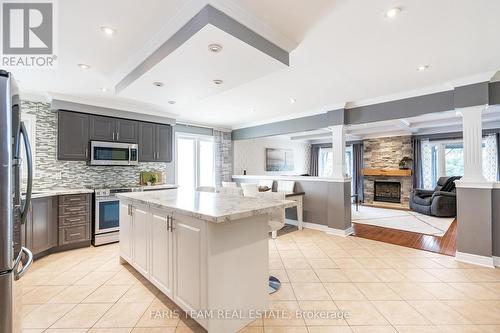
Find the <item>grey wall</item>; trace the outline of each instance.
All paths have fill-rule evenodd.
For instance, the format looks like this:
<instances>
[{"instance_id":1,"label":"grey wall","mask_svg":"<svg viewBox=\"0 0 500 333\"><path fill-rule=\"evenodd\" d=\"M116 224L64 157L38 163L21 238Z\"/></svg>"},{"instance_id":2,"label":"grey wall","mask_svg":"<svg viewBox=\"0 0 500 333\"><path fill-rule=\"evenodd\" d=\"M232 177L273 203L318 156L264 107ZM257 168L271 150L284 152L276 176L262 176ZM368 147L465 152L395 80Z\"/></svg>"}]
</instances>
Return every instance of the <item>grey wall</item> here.
<instances>
[{"instance_id":1,"label":"grey wall","mask_svg":"<svg viewBox=\"0 0 500 333\"><path fill-rule=\"evenodd\" d=\"M36 156L35 163L34 185L35 189L47 189L55 186L72 187L82 187L86 186L97 187L116 187L124 185L135 185L139 184L139 175L141 171L161 171L167 183L173 183L175 180L175 168L174 163L141 163L137 166L131 166L127 167L119 166L88 166L86 162L72 161L61 161L57 160L57 115L55 110L52 110L49 103L22 101L21 109L23 114L36 115L36 142L31 144L34 148Z\"/></svg>"},{"instance_id":2,"label":"grey wall","mask_svg":"<svg viewBox=\"0 0 500 333\"><path fill-rule=\"evenodd\" d=\"M459 252L489 257L493 256L492 255L492 189L463 188L457 188L457 226L458 230L457 235L457 251Z\"/></svg>"},{"instance_id":3,"label":"grey wall","mask_svg":"<svg viewBox=\"0 0 500 333\"><path fill-rule=\"evenodd\" d=\"M349 182L341 183L337 182L317 181L309 181L300 179L295 181L295 192L305 192L303 203L304 214L303 216L304 222L312 223L342 230L348 229L351 225L351 217L350 194L351 187ZM295 208L287 209L286 214L287 218L295 220L297 217ZM257 183L256 179L235 179L239 183Z\"/></svg>"},{"instance_id":4,"label":"grey wall","mask_svg":"<svg viewBox=\"0 0 500 333\"><path fill-rule=\"evenodd\" d=\"M238 140L313 130L340 124L359 124L413 117L425 114L453 110L453 109L485 104L494 105L500 104L500 82L484 82L458 87L453 90L446 91L408 98L346 109L333 110L326 113L256 126L233 130L233 140Z\"/></svg>"},{"instance_id":5,"label":"grey wall","mask_svg":"<svg viewBox=\"0 0 500 333\"><path fill-rule=\"evenodd\" d=\"M492 195L492 206L493 210L492 214L492 218L493 248L493 255L500 258L500 189L494 189Z\"/></svg>"}]
</instances>

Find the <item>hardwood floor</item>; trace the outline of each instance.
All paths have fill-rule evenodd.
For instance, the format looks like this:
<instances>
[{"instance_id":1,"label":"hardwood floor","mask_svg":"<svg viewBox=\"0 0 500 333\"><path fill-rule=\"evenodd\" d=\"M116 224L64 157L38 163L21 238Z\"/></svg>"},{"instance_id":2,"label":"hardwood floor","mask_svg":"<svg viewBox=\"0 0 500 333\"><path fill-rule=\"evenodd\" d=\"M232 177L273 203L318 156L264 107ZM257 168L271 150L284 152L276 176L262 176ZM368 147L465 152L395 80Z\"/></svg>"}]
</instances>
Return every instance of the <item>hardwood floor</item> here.
<instances>
[{"instance_id":1,"label":"hardwood floor","mask_svg":"<svg viewBox=\"0 0 500 333\"><path fill-rule=\"evenodd\" d=\"M455 256L456 250L457 220L455 219L446 233L443 237L433 236L405 231L374 226L362 224L353 223L354 235L352 236L370 239L412 248L419 249L451 256Z\"/></svg>"}]
</instances>

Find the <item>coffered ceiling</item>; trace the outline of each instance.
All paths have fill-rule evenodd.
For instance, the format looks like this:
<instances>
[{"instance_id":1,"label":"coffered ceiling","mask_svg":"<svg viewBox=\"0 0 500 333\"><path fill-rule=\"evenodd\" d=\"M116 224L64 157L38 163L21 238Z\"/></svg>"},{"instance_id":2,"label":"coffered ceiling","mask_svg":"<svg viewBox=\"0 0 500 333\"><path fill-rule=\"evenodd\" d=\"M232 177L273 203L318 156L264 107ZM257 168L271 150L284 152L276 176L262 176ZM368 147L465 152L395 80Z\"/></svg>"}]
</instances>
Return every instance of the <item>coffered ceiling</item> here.
<instances>
[{"instance_id":1,"label":"coffered ceiling","mask_svg":"<svg viewBox=\"0 0 500 333\"><path fill-rule=\"evenodd\" d=\"M59 66L54 70L12 70L20 82L21 93L27 98L50 96L97 105L177 118L182 121L234 128L321 112L343 106L347 103L358 104L378 100L450 89L454 85L489 80L500 67L500 44L494 42L498 39L500 2L492 0L401 0L397 1L335 0L212 0L72 0L58 2ZM290 54L290 66L277 63L266 54L231 35L209 26L201 30L168 56L116 94L115 87L208 4ZM216 61L207 49L207 42L222 44L223 49ZM395 6L401 8L401 13L392 19L384 15L388 9ZM117 29L114 37L105 36L99 28L104 25ZM162 94L152 85L152 80L164 83ZM223 79L223 85L214 87L212 79ZM81 62L91 67L85 70L78 67ZM423 71L416 71L422 65L430 66Z\"/></svg>"}]
</instances>

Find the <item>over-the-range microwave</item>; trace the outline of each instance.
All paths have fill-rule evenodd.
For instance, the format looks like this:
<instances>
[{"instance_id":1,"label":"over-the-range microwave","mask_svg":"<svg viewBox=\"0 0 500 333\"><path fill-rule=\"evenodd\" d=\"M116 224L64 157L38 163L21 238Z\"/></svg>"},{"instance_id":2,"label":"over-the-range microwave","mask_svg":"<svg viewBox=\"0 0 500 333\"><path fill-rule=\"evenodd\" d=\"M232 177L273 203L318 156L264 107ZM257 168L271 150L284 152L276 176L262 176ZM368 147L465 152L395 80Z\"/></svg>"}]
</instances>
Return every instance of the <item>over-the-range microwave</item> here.
<instances>
[{"instance_id":1,"label":"over-the-range microwave","mask_svg":"<svg viewBox=\"0 0 500 333\"><path fill-rule=\"evenodd\" d=\"M100 165L115 166L119 165L126 166L138 164L138 145L134 144L117 142L91 141L90 145L91 147L91 157L89 163L91 165Z\"/></svg>"}]
</instances>

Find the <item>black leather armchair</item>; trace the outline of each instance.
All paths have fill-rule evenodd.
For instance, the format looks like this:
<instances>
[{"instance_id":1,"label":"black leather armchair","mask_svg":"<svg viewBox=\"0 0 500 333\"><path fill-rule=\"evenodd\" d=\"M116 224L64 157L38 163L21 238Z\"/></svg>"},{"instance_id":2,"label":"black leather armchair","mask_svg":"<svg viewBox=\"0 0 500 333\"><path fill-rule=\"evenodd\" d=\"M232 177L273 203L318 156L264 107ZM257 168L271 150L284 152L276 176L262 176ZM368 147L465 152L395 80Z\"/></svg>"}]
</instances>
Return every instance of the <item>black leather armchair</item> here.
<instances>
[{"instance_id":1,"label":"black leather armchair","mask_svg":"<svg viewBox=\"0 0 500 333\"><path fill-rule=\"evenodd\" d=\"M453 190L447 191L442 191L442 188L447 184L450 177L440 177L434 190L415 189L410 194L410 202L409 202L411 210L424 214L439 217L456 217L456 191L454 186L451 186Z\"/></svg>"}]
</instances>

